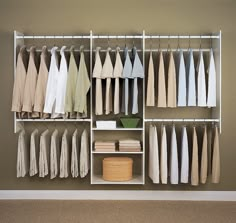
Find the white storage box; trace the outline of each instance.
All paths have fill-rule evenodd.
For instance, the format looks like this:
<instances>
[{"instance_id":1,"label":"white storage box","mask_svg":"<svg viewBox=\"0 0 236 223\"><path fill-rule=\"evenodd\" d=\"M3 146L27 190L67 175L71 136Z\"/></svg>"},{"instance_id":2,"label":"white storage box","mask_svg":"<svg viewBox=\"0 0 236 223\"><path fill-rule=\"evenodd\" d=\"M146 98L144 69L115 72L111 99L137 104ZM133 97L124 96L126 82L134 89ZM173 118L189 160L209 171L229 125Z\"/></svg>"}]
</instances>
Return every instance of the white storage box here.
<instances>
[{"instance_id":1,"label":"white storage box","mask_svg":"<svg viewBox=\"0 0 236 223\"><path fill-rule=\"evenodd\" d=\"M96 127L99 129L116 129L116 121L96 121Z\"/></svg>"}]
</instances>

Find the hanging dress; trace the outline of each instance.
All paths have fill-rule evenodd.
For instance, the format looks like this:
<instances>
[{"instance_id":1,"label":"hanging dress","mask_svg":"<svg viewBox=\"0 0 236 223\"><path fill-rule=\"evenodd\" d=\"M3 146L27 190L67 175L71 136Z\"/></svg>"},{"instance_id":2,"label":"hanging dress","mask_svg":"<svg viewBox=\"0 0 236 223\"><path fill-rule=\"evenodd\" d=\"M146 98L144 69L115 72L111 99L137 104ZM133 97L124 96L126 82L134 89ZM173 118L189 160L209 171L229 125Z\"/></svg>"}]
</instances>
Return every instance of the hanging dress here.
<instances>
[{"instance_id":1,"label":"hanging dress","mask_svg":"<svg viewBox=\"0 0 236 223\"><path fill-rule=\"evenodd\" d=\"M75 118L74 108L75 104L75 95L77 79L78 72L77 65L75 60L74 51L74 47L73 45L70 49L70 57L68 70L68 74L66 86L65 106L65 112L70 115L68 116L71 118Z\"/></svg>"},{"instance_id":2,"label":"hanging dress","mask_svg":"<svg viewBox=\"0 0 236 223\"><path fill-rule=\"evenodd\" d=\"M162 50L161 52L160 50L159 61L158 78L158 84L157 101L157 107L163 107L163 108L167 107L166 94L166 87L165 70L163 56Z\"/></svg>"},{"instance_id":3,"label":"hanging dress","mask_svg":"<svg viewBox=\"0 0 236 223\"><path fill-rule=\"evenodd\" d=\"M51 136L50 151L50 179L54 179L58 174L58 169L59 153L59 146L58 135L58 131L59 130L55 129L52 134Z\"/></svg>"},{"instance_id":4,"label":"hanging dress","mask_svg":"<svg viewBox=\"0 0 236 223\"><path fill-rule=\"evenodd\" d=\"M170 183L173 184L178 184L179 174L178 175L179 170L178 163L178 154L177 143L175 127L173 124L172 128L171 139L170 157Z\"/></svg>"},{"instance_id":5,"label":"hanging dress","mask_svg":"<svg viewBox=\"0 0 236 223\"><path fill-rule=\"evenodd\" d=\"M122 75L122 78L124 78L123 84L122 97L122 108L121 110L126 114L124 115L128 115L129 105L129 78L131 77L132 69L132 65L128 50L128 47L125 47L124 51L125 59L124 67Z\"/></svg>"},{"instance_id":6,"label":"hanging dress","mask_svg":"<svg viewBox=\"0 0 236 223\"><path fill-rule=\"evenodd\" d=\"M188 142L188 138L187 133L186 126L184 126L183 125L182 130L181 153L181 177L180 182L183 183L188 183L189 179L189 153Z\"/></svg>"},{"instance_id":7,"label":"hanging dress","mask_svg":"<svg viewBox=\"0 0 236 223\"><path fill-rule=\"evenodd\" d=\"M208 159L207 142L207 128L205 124L204 128L202 144L201 159L201 164L200 177L200 181L203 185L204 184L206 183L208 170L207 168L208 166Z\"/></svg>"},{"instance_id":8,"label":"hanging dress","mask_svg":"<svg viewBox=\"0 0 236 223\"><path fill-rule=\"evenodd\" d=\"M46 91L45 103L43 112L51 114L54 113L55 107L56 94L57 90L58 72L59 72L58 67L58 60L56 50L59 48L57 47L53 47L51 50L51 59L49 71L47 86Z\"/></svg>"},{"instance_id":9,"label":"hanging dress","mask_svg":"<svg viewBox=\"0 0 236 223\"><path fill-rule=\"evenodd\" d=\"M38 152L36 139L38 134L38 130L36 129L31 133L30 142L30 162L29 175L32 176L36 175L38 172L38 158L37 156Z\"/></svg>"},{"instance_id":10,"label":"hanging dress","mask_svg":"<svg viewBox=\"0 0 236 223\"><path fill-rule=\"evenodd\" d=\"M192 156L191 173L191 185L196 186L199 184L199 168L198 161L199 163L198 154L198 143L196 129L194 125L193 129L193 133L192 150Z\"/></svg>"},{"instance_id":11,"label":"hanging dress","mask_svg":"<svg viewBox=\"0 0 236 223\"><path fill-rule=\"evenodd\" d=\"M138 112L138 78L144 78L144 71L143 66L140 59L138 54L137 51L136 47L133 47L132 51L134 56L133 69L132 68L131 78L133 78L133 93L132 110L132 114L137 114Z\"/></svg>"},{"instance_id":12,"label":"hanging dress","mask_svg":"<svg viewBox=\"0 0 236 223\"><path fill-rule=\"evenodd\" d=\"M172 50L171 52L170 50L169 64L168 71L168 82L167 99L167 107L173 108L176 107L176 72L174 59Z\"/></svg>"},{"instance_id":13,"label":"hanging dress","mask_svg":"<svg viewBox=\"0 0 236 223\"><path fill-rule=\"evenodd\" d=\"M106 85L105 102L105 114L108 115L112 110L112 91L111 78L113 78L113 67L112 62L110 56L110 52L111 48L109 46L106 53L105 61L103 65L102 72L102 78L106 79Z\"/></svg>"},{"instance_id":14,"label":"hanging dress","mask_svg":"<svg viewBox=\"0 0 236 223\"><path fill-rule=\"evenodd\" d=\"M37 117L38 116L41 118L47 118L49 115L45 113L43 113L43 111L45 100L46 92L48 77L48 62L47 64L48 58L48 54L47 47L45 46L43 46L40 58L40 63L38 76L35 93L34 103L34 107L33 109L34 113L38 113Z\"/></svg>"},{"instance_id":15,"label":"hanging dress","mask_svg":"<svg viewBox=\"0 0 236 223\"><path fill-rule=\"evenodd\" d=\"M214 131L214 137L213 146L212 163L212 183L219 183L220 181L220 157L219 140L219 133L218 126L215 126Z\"/></svg>"},{"instance_id":16,"label":"hanging dress","mask_svg":"<svg viewBox=\"0 0 236 223\"><path fill-rule=\"evenodd\" d=\"M102 65L100 56L99 51L102 48L98 47L96 48L95 63L93 71L93 78L96 78L95 93L95 115L102 115L103 113L103 103L102 86L102 69Z\"/></svg>"},{"instance_id":17,"label":"hanging dress","mask_svg":"<svg viewBox=\"0 0 236 223\"><path fill-rule=\"evenodd\" d=\"M153 183L158 184L160 181L159 176L160 178L159 169L159 157L158 140L157 131L156 126L154 126L150 125L149 130L149 177L152 179Z\"/></svg>"},{"instance_id":18,"label":"hanging dress","mask_svg":"<svg viewBox=\"0 0 236 223\"><path fill-rule=\"evenodd\" d=\"M80 62L79 67L77 80L76 84L75 97L75 102L74 111L78 113L79 117L87 117L87 95L90 88L90 80L89 78L87 69L84 56L84 46L81 46L80 49Z\"/></svg>"},{"instance_id":19,"label":"hanging dress","mask_svg":"<svg viewBox=\"0 0 236 223\"><path fill-rule=\"evenodd\" d=\"M167 156L167 142L166 127L163 125L162 124L161 131L161 150L160 155L161 153L160 164L161 176L161 180L162 184L167 184L168 171Z\"/></svg>"},{"instance_id":20,"label":"hanging dress","mask_svg":"<svg viewBox=\"0 0 236 223\"><path fill-rule=\"evenodd\" d=\"M197 69L198 75L197 82L198 80L197 93L197 98L198 106L201 107L206 107L206 86L205 73L205 69L203 57L203 53L201 49L199 52L199 57Z\"/></svg>"},{"instance_id":21,"label":"hanging dress","mask_svg":"<svg viewBox=\"0 0 236 223\"><path fill-rule=\"evenodd\" d=\"M116 49L116 59L113 74L114 79L115 77L115 82L114 99L114 114L119 114L120 112L120 79L122 76L123 69L123 65L121 60L120 53L119 54L120 49L118 46Z\"/></svg>"},{"instance_id":22,"label":"hanging dress","mask_svg":"<svg viewBox=\"0 0 236 223\"><path fill-rule=\"evenodd\" d=\"M36 50L35 46L32 46L30 49L29 60L27 73L25 82L24 93L23 104L22 111L23 113L26 112L28 116L28 117L32 117L32 115L34 104L35 92L38 74L35 62L36 56ZM37 117L36 113L35 116Z\"/></svg>"},{"instance_id":23,"label":"hanging dress","mask_svg":"<svg viewBox=\"0 0 236 223\"><path fill-rule=\"evenodd\" d=\"M83 178L88 174L89 168L89 151L88 134L86 128L82 133L81 138L80 161L80 177Z\"/></svg>"},{"instance_id":24,"label":"hanging dress","mask_svg":"<svg viewBox=\"0 0 236 223\"><path fill-rule=\"evenodd\" d=\"M13 91L12 98L12 104L11 111L16 112L17 112L17 115L19 118L22 117L21 113L23 104L24 92L26 76L26 52L26 46L22 46L20 49L20 52L18 53L17 62L15 70L15 75Z\"/></svg>"},{"instance_id":25,"label":"hanging dress","mask_svg":"<svg viewBox=\"0 0 236 223\"><path fill-rule=\"evenodd\" d=\"M214 57L213 53L213 49L211 49L210 52L210 57L208 71L208 89L207 102L207 106L210 107L216 107L216 71Z\"/></svg>"},{"instance_id":26,"label":"hanging dress","mask_svg":"<svg viewBox=\"0 0 236 223\"><path fill-rule=\"evenodd\" d=\"M147 89L146 102L146 106L155 106L155 89L154 72L154 66L152 52L150 52L149 62L148 71Z\"/></svg>"},{"instance_id":27,"label":"hanging dress","mask_svg":"<svg viewBox=\"0 0 236 223\"><path fill-rule=\"evenodd\" d=\"M178 107L185 107L186 105L186 87L186 72L184 58L183 52L184 51L180 50L179 57L179 61L178 84Z\"/></svg>"},{"instance_id":28,"label":"hanging dress","mask_svg":"<svg viewBox=\"0 0 236 223\"><path fill-rule=\"evenodd\" d=\"M58 116L63 116L65 113L65 102L66 88L68 72L67 63L65 56L65 52L66 46L63 46L60 51L61 56L59 72L58 73L57 89L56 94L56 95L55 113L60 115Z\"/></svg>"},{"instance_id":29,"label":"hanging dress","mask_svg":"<svg viewBox=\"0 0 236 223\"><path fill-rule=\"evenodd\" d=\"M196 106L196 84L195 71L195 67L194 62L193 53L192 49L190 49L188 57L187 72L187 80L188 84L187 89L187 105L190 106Z\"/></svg>"}]
</instances>

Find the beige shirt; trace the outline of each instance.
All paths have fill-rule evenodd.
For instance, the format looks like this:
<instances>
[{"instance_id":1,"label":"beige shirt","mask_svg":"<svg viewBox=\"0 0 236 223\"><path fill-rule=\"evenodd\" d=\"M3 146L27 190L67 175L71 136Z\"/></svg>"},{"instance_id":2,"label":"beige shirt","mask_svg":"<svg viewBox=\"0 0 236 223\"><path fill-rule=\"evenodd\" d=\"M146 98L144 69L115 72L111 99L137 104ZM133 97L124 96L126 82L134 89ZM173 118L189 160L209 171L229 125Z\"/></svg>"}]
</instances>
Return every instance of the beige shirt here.
<instances>
[{"instance_id":1,"label":"beige shirt","mask_svg":"<svg viewBox=\"0 0 236 223\"><path fill-rule=\"evenodd\" d=\"M213 145L212 163L212 183L219 183L220 181L220 158L219 141L219 135L218 128L219 127L215 126L215 131Z\"/></svg>"},{"instance_id":2,"label":"beige shirt","mask_svg":"<svg viewBox=\"0 0 236 223\"><path fill-rule=\"evenodd\" d=\"M199 184L199 173L198 156L198 145L196 129L197 128L193 127L193 134L192 151L192 157L191 174L191 185L196 186Z\"/></svg>"},{"instance_id":3,"label":"beige shirt","mask_svg":"<svg viewBox=\"0 0 236 223\"><path fill-rule=\"evenodd\" d=\"M148 106L155 106L155 86L154 82L155 84L154 77L154 66L153 61L152 52L150 52L149 64L148 71L147 89L146 104Z\"/></svg>"},{"instance_id":4,"label":"beige shirt","mask_svg":"<svg viewBox=\"0 0 236 223\"><path fill-rule=\"evenodd\" d=\"M36 116L39 116L39 114L41 118L47 118L49 115L45 113L43 113L43 111L45 100L46 91L48 76L48 69L47 65L48 55L47 47L45 46L43 46L42 51L40 58L40 65L39 69L38 78L36 86L34 102L34 113L40 113Z\"/></svg>"},{"instance_id":5,"label":"beige shirt","mask_svg":"<svg viewBox=\"0 0 236 223\"><path fill-rule=\"evenodd\" d=\"M157 91L158 98L157 103L157 107L165 107L167 106L166 99L166 87L165 74L165 70L164 65L163 54L161 50L159 58L159 62L158 79L158 93Z\"/></svg>"},{"instance_id":6,"label":"beige shirt","mask_svg":"<svg viewBox=\"0 0 236 223\"><path fill-rule=\"evenodd\" d=\"M14 83L12 99L12 107L11 109L12 111L20 113L22 110L24 94L25 83L26 77L26 69L25 65L26 53L26 47L24 46L22 46L18 55L16 67L16 71Z\"/></svg>"},{"instance_id":7,"label":"beige shirt","mask_svg":"<svg viewBox=\"0 0 236 223\"><path fill-rule=\"evenodd\" d=\"M176 107L176 72L174 59L173 54L173 52L170 52L169 66L168 71L168 83L167 100L167 107L171 107L172 108Z\"/></svg>"},{"instance_id":8,"label":"beige shirt","mask_svg":"<svg viewBox=\"0 0 236 223\"><path fill-rule=\"evenodd\" d=\"M29 116L30 118L32 115L33 108L34 106L35 92L37 80L38 73L37 72L36 63L35 65L36 59L36 54L35 50L36 50L35 46L32 46L30 49L30 53L28 67L26 79L25 84L23 102L23 106L22 111L30 113Z\"/></svg>"}]
</instances>

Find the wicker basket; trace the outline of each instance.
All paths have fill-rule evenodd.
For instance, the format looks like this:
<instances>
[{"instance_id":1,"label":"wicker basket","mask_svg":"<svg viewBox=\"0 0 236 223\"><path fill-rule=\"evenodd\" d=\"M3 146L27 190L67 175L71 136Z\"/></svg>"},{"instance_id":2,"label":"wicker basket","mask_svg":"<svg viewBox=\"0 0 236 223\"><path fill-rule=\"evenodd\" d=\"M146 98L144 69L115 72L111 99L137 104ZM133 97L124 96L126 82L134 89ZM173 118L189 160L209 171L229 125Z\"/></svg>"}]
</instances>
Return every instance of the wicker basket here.
<instances>
[{"instance_id":1,"label":"wicker basket","mask_svg":"<svg viewBox=\"0 0 236 223\"><path fill-rule=\"evenodd\" d=\"M103 159L103 179L107 181L128 181L132 179L132 175L133 161L131 158L125 157L108 157Z\"/></svg>"}]
</instances>

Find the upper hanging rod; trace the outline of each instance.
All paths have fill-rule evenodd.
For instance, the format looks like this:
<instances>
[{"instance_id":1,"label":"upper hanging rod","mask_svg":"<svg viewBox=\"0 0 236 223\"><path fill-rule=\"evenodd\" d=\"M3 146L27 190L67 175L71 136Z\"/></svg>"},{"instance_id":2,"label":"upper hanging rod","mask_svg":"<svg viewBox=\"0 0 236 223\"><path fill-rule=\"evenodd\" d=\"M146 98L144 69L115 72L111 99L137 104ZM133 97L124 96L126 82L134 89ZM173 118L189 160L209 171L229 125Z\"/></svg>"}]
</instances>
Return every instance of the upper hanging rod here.
<instances>
[{"instance_id":1,"label":"upper hanging rod","mask_svg":"<svg viewBox=\"0 0 236 223\"><path fill-rule=\"evenodd\" d=\"M51 35L42 35L44 36L40 35L39 36L37 35L22 35L20 36L16 36L17 39L90 39L90 35L77 35L73 36Z\"/></svg>"},{"instance_id":2,"label":"upper hanging rod","mask_svg":"<svg viewBox=\"0 0 236 223\"><path fill-rule=\"evenodd\" d=\"M145 119L145 122L219 122L219 119Z\"/></svg>"},{"instance_id":3,"label":"upper hanging rod","mask_svg":"<svg viewBox=\"0 0 236 223\"><path fill-rule=\"evenodd\" d=\"M155 39L153 38L160 39L218 39L219 37L219 35L145 35L145 38Z\"/></svg>"}]
</instances>

